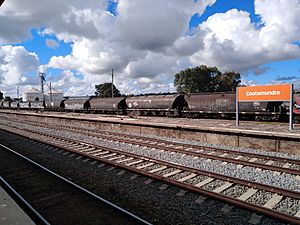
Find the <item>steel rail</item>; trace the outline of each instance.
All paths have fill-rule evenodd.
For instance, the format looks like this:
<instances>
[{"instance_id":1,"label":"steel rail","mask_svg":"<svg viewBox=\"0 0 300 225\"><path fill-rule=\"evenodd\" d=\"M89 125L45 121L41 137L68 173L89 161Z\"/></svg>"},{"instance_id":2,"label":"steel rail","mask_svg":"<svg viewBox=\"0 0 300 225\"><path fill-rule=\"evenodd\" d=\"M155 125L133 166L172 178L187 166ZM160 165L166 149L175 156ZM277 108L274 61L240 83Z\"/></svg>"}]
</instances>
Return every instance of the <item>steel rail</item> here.
<instances>
[{"instance_id":1,"label":"steel rail","mask_svg":"<svg viewBox=\"0 0 300 225\"><path fill-rule=\"evenodd\" d=\"M93 131L89 131L89 129L79 128L71 128L68 126L64 126L60 125L58 126L71 131L75 130L83 134L93 135L95 137L104 138L116 141L121 142L143 146L151 148L161 149L167 151L175 152L205 158L217 160L231 163L236 164L268 170L286 173L292 174L300 176L300 170L271 165L232 158L219 156L205 153L195 152L189 150L179 149L171 147L154 144L143 142L144 141L151 141L156 142L160 144L173 145L178 143L159 140L160 139L144 138L140 138L141 141L135 141L137 137L132 135L125 135L117 137L114 137L112 133L108 135L102 134L97 133ZM274 160L274 162L285 162L285 163L289 162L293 164L300 164L300 161L294 160L287 160L282 158L269 156L266 158L269 160ZM57 130L57 125L54 127L50 125L42 125L47 128ZM252 154L251 153L252 157L267 159L258 154ZM236 151L232 152L228 151L226 153L241 155L240 152ZM126 136L135 140L129 140L123 137ZM209 150L213 150L220 151L216 147ZM183 144L178 144L183 148L186 146Z\"/></svg>"},{"instance_id":2,"label":"steel rail","mask_svg":"<svg viewBox=\"0 0 300 225\"><path fill-rule=\"evenodd\" d=\"M190 151L182 149L178 149L171 147L154 144L138 141L130 140L120 137L106 136L108 135L99 134L92 132L86 132L86 133L81 131L81 135L82 134L85 134L92 135L99 138L104 138L116 141L121 142L143 146L150 147L148 148L153 148L165 150L170 152L174 152L205 158L217 160L225 162L230 162L230 163L259 168L267 170L269 170L288 173L296 175L300 175L300 170L298 170L276 166L268 165L261 163L252 162L238 159L224 157L208 154L197 152ZM234 152L238 155L241 155L237 152ZM147 139L143 139L147 141L149 140ZM269 158L269 160L270 160L274 158ZM77 132L80 132L78 129ZM165 142L161 142L159 143L163 143Z\"/></svg>"},{"instance_id":3,"label":"steel rail","mask_svg":"<svg viewBox=\"0 0 300 225\"><path fill-rule=\"evenodd\" d=\"M129 216L136 220L137 221L143 224L152 225L149 222L124 209L113 203L91 192L77 184L52 171L36 162L21 154L2 144L0 144L0 148L1 147L23 159L32 164L51 175L68 184L86 194L110 206L116 209L124 214Z\"/></svg>"},{"instance_id":4,"label":"steel rail","mask_svg":"<svg viewBox=\"0 0 300 225\"><path fill-rule=\"evenodd\" d=\"M50 224L38 211L15 190L1 175L0 177L0 184L3 189L8 193L10 194L10 198L11 196L21 207L26 213L35 223L43 225L50 225ZM1 144L0 145L1 147L5 148L7 147Z\"/></svg>"},{"instance_id":5,"label":"steel rail","mask_svg":"<svg viewBox=\"0 0 300 225\"><path fill-rule=\"evenodd\" d=\"M118 135L123 137L127 137L141 140L141 142L146 140L147 141L151 141L161 143L163 143L167 145L174 145L174 144L182 146L188 148L192 148L196 150L204 150L215 151L223 153L234 154L238 154L242 156L245 156L259 158L266 160L273 160L285 163L289 163L293 164L300 165L300 160L292 159L281 157L275 156L271 156L259 154L246 152L243 152L235 150L229 150L213 147L194 145L193 144L179 143L165 140L161 140L157 138L143 137L141 137L129 134L121 134L116 132L108 131L104 131L110 136L114 136ZM84 130L97 134L95 130L93 130L85 128L80 128L64 125L63 125L58 124L54 126L67 127L69 127L69 129L73 129L78 131L80 130ZM36 122L32 122L32 124L37 124Z\"/></svg>"},{"instance_id":6,"label":"steel rail","mask_svg":"<svg viewBox=\"0 0 300 225\"><path fill-rule=\"evenodd\" d=\"M53 139L62 140L66 143L66 142L73 143L69 147L65 145L63 146L54 143L48 140L48 141L43 140L42 142L68 151L77 154L90 158L101 161L108 164L155 179L163 181L170 184L176 185L182 188L224 201L233 204L237 205L240 207L255 211L283 221L292 223L296 224L300 224L300 218L287 214L283 213L279 211L267 208L240 200L235 198L226 196L219 193L215 193L211 191L206 190L181 182L165 177L138 169L134 167L111 161L107 159L96 156L91 155L80 151L71 149L75 145L73 144L80 145L89 146L117 153L131 157L140 158L147 161L154 162L171 167L180 169L211 177L225 181L231 182L258 189L265 190L269 192L280 194L285 195L283 196L299 199L300 197L299 192L291 191L271 186L248 181L243 180L209 172L191 168L172 163L167 162L160 160L154 159L147 157L141 157L131 153L126 153L122 151L100 146L94 145L87 143L66 138L58 137L54 135L45 134L38 132L30 132L32 133L36 133L37 137L30 137L33 139L41 142L39 135L47 138L52 137Z\"/></svg>"}]
</instances>

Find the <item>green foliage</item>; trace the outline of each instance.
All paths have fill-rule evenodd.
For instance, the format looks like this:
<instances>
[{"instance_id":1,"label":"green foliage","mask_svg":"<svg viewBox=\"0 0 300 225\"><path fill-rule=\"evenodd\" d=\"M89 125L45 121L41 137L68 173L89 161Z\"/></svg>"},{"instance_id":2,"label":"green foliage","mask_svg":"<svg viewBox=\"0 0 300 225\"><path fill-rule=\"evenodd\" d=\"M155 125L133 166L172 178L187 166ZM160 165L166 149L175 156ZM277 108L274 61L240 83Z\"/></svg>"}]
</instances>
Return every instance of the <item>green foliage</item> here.
<instances>
[{"instance_id":1,"label":"green foliage","mask_svg":"<svg viewBox=\"0 0 300 225\"><path fill-rule=\"evenodd\" d=\"M96 96L99 97L103 98L108 97L112 97L112 93L110 92L112 92L111 87L112 83L102 83L104 84L95 85L96 92L95 93ZM113 96L115 97L119 97L121 96L120 92L115 86L114 84L113 86Z\"/></svg>"},{"instance_id":2,"label":"green foliage","mask_svg":"<svg viewBox=\"0 0 300 225\"><path fill-rule=\"evenodd\" d=\"M215 67L209 67L203 65L193 68L189 68L180 72L175 75L174 85L177 89L177 93L184 93L189 94L191 93L210 92L234 91L240 82L240 74L233 71L222 73Z\"/></svg>"},{"instance_id":3,"label":"green foliage","mask_svg":"<svg viewBox=\"0 0 300 225\"><path fill-rule=\"evenodd\" d=\"M12 101L11 97L9 96L5 96L4 101Z\"/></svg>"}]
</instances>

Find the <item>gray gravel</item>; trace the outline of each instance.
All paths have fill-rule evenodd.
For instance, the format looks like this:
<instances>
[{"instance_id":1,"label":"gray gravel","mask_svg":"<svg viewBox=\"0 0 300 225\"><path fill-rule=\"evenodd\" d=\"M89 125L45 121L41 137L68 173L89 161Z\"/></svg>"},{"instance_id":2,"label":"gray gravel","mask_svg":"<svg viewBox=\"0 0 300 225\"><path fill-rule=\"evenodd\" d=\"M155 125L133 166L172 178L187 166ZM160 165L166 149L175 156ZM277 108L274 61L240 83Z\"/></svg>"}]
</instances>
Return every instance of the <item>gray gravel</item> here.
<instances>
[{"instance_id":1,"label":"gray gravel","mask_svg":"<svg viewBox=\"0 0 300 225\"><path fill-rule=\"evenodd\" d=\"M225 184L225 181L217 180L215 180L203 186L200 187L206 190L211 191L212 191L217 188Z\"/></svg>"},{"instance_id":2,"label":"gray gravel","mask_svg":"<svg viewBox=\"0 0 300 225\"><path fill-rule=\"evenodd\" d=\"M118 175L122 170L117 169L113 170L108 169L112 167L106 165L99 167L99 163L94 164L93 161L84 162L84 160L75 160L67 155L61 154L49 147L37 145L35 141L30 140L24 141L19 141L20 137L11 134L5 136L0 130L0 139L1 143L6 144L25 155L54 170L58 173L83 186L95 193L108 199L134 213L136 213L154 224L171 225L201 224L214 225L218 224L233 225L247 224L253 212L234 207L231 213L227 214L223 213L222 209L226 203L207 198L203 202L199 203L198 198L202 196L189 192L179 198L177 194L181 189L174 187L170 187L164 190L160 190L162 183L157 181L146 185L145 181L149 179L139 175L136 179L130 179L134 174L127 172L121 175ZM264 217L260 224L263 225L283 225L283 222L277 221Z\"/></svg>"},{"instance_id":3,"label":"gray gravel","mask_svg":"<svg viewBox=\"0 0 300 225\"><path fill-rule=\"evenodd\" d=\"M233 177L274 186L282 188L300 192L300 181L295 179L295 176L290 174L282 173L280 175L276 174L272 171L267 170L257 171L255 168L246 166L241 168L237 168L236 164L229 163L225 165L220 164L223 162L216 160L212 160L207 162L205 158L195 158L191 156L179 153L172 152L172 153L165 151L160 151L154 148L143 147L119 142L109 141L100 138L90 137L75 132L71 132L56 130L55 135L64 137L71 138L98 145L111 148L119 149L126 152L137 154L144 156L167 161L193 168L204 170L208 171ZM46 132L53 133L53 130L45 128L38 127L30 125L21 125L25 128L34 130L42 132ZM148 171L153 169L152 167L148 167L144 169ZM16 126L20 127L20 124L16 124Z\"/></svg>"},{"instance_id":4,"label":"gray gravel","mask_svg":"<svg viewBox=\"0 0 300 225\"><path fill-rule=\"evenodd\" d=\"M288 197L280 201L276 207L276 209L284 213L290 214L291 215L295 215L300 209L300 200L294 200Z\"/></svg>"},{"instance_id":5,"label":"gray gravel","mask_svg":"<svg viewBox=\"0 0 300 225\"><path fill-rule=\"evenodd\" d=\"M236 186L227 189L222 192L222 194L232 197L236 198L241 196L242 194L246 193L249 188L245 186L238 185L234 185Z\"/></svg>"},{"instance_id":6,"label":"gray gravel","mask_svg":"<svg viewBox=\"0 0 300 225\"><path fill-rule=\"evenodd\" d=\"M273 194L269 192L263 191L262 192L261 190L257 192L252 196L246 200L247 202L262 206L268 202L272 197Z\"/></svg>"}]
</instances>

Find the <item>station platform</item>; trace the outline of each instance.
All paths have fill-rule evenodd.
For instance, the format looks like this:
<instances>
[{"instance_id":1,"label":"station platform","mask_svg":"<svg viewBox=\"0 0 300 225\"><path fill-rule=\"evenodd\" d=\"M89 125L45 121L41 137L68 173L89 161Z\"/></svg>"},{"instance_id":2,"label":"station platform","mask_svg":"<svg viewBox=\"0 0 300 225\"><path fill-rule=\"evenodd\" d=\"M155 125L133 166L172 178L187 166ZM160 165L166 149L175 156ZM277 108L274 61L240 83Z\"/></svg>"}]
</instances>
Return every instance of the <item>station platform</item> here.
<instances>
[{"instance_id":1,"label":"station platform","mask_svg":"<svg viewBox=\"0 0 300 225\"><path fill-rule=\"evenodd\" d=\"M179 118L175 118L148 116L138 116L130 117L126 115L113 115L57 112L37 112L5 110L0 110L0 114L8 119L13 118L17 118L21 120L32 120L42 123L53 123L66 124L74 126L91 128L103 130L113 130L126 132L130 132L142 135L148 135L163 136L178 139L184 139L194 141L198 141L212 144L246 148L259 149L267 151L279 152L296 155L300 155L300 124L295 124L294 129L290 131L288 123L269 121L240 121L240 126L237 127L234 119L230 120L205 118L201 119Z\"/></svg>"},{"instance_id":2,"label":"station platform","mask_svg":"<svg viewBox=\"0 0 300 225\"><path fill-rule=\"evenodd\" d=\"M3 225L35 225L35 224L31 219L17 204L8 194L0 185L0 224Z\"/></svg>"}]
</instances>

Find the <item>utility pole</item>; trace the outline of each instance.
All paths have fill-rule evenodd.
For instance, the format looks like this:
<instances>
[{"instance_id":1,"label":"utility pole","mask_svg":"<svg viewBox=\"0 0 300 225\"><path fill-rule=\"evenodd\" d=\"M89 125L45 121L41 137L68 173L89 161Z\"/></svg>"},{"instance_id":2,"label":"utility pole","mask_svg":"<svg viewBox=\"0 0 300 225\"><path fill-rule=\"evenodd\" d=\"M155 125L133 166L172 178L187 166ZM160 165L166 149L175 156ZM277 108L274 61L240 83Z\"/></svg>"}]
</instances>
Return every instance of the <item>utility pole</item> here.
<instances>
[{"instance_id":1,"label":"utility pole","mask_svg":"<svg viewBox=\"0 0 300 225\"><path fill-rule=\"evenodd\" d=\"M17 86L17 98L19 101L19 86Z\"/></svg>"},{"instance_id":2,"label":"utility pole","mask_svg":"<svg viewBox=\"0 0 300 225\"><path fill-rule=\"evenodd\" d=\"M42 97L42 101L44 101L44 87L45 75L47 74L43 73L39 73L39 77L41 78L41 87Z\"/></svg>"},{"instance_id":3,"label":"utility pole","mask_svg":"<svg viewBox=\"0 0 300 225\"><path fill-rule=\"evenodd\" d=\"M111 87L112 95L112 99L114 96L114 88L113 90L114 83L113 85L114 81L114 77L113 68L111 73L112 77L112 83Z\"/></svg>"},{"instance_id":4,"label":"utility pole","mask_svg":"<svg viewBox=\"0 0 300 225\"><path fill-rule=\"evenodd\" d=\"M49 87L50 91L50 101L52 101L52 91L51 80L50 83Z\"/></svg>"}]
</instances>

